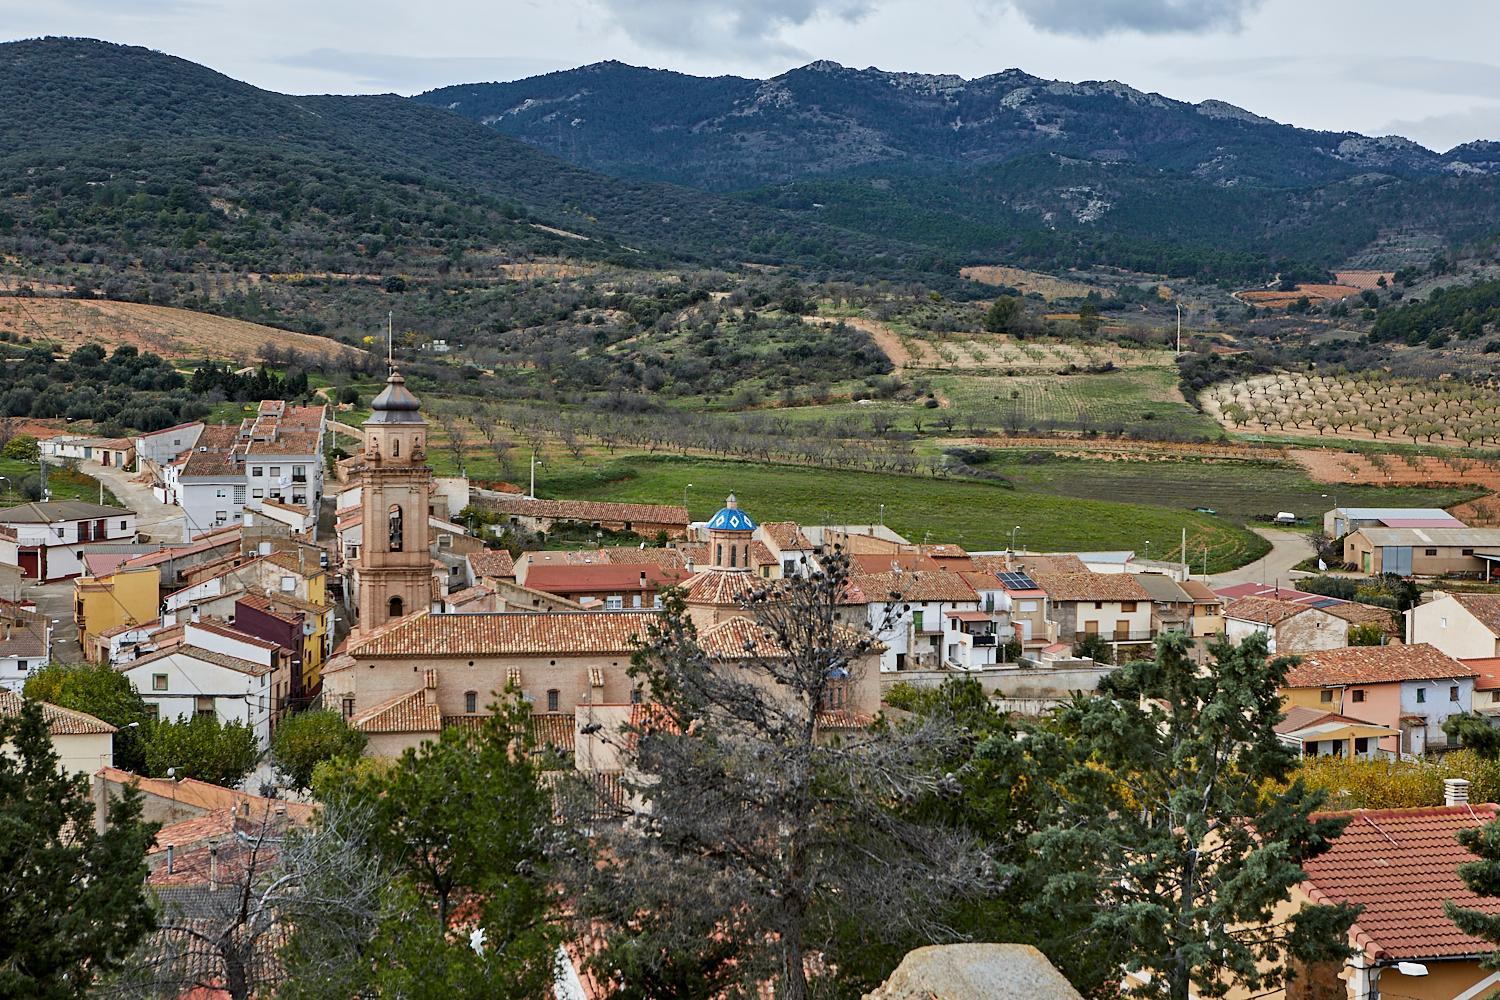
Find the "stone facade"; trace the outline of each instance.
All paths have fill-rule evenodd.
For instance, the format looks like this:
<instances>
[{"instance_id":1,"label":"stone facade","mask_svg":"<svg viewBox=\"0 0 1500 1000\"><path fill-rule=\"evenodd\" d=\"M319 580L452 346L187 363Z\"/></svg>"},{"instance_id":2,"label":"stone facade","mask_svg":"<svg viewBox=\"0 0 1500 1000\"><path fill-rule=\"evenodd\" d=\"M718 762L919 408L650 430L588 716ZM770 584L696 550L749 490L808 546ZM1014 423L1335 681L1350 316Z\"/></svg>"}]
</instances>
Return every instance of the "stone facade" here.
<instances>
[{"instance_id":1,"label":"stone facade","mask_svg":"<svg viewBox=\"0 0 1500 1000\"><path fill-rule=\"evenodd\" d=\"M403 376L393 370L382 393L372 403L372 415L365 423L366 438L361 493L364 533L358 559L358 624L367 633L391 621L431 607L433 591L428 518L431 472L425 462L426 421L420 416L418 399L405 389Z\"/></svg>"}]
</instances>

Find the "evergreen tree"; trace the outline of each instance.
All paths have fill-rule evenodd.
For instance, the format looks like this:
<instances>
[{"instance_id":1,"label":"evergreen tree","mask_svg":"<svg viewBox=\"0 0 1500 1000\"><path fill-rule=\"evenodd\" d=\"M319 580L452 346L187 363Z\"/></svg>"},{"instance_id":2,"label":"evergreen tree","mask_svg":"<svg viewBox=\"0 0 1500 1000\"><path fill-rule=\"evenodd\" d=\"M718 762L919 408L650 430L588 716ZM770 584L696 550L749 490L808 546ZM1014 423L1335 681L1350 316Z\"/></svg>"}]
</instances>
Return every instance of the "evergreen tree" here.
<instances>
[{"instance_id":1,"label":"evergreen tree","mask_svg":"<svg viewBox=\"0 0 1500 1000\"><path fill-rule=\"evenodd\" d=\"M368 848L391 875L382 918L372 923L368 942L344 959L367 970L376 991L384 995L551 997L555 951L561 939L547 859L553 809L552 795L541 783L531 751L529 707L512 693L478 731L450 727L435 741L407 751L391 767L371 767L355 761L339 777L320 770L318 790L327 801L369 818ZM471 941L473 933L482 931L482 945Z\"/></svg>"},{"instance_id":2,"label":"evergreen tree","mask_svg":"<svg viewBox=\"0 0 1500 1000\"><path fill-rule=\"evenodd\" d=\"M254 769L260 755L254 731L237 720L224 725L213 715L203 715L156 723L151 728L145 743L145 773L155 777L165 777L170 768L177 779L188 777L227 787L236 786Z\"/></svg>"},{"instance_id":3,"label":"evergreen tree","mask_svg":"<svg viewBox=\"0 0 1500 1000\"><path fill-rule=\"evenodd\" d=\"M986 312L983 326L988 333L1011 333L1023 314L1020 300L1011 295L1003 295L998 297Z\"/></svg>"},{"instance_id":4,"label":"evergreen tree","mask_svg":"<svg viewBox=\"0 0 1500 1000\"><path fill-rule=\"evenodd\" d=\"M347 723L339 713L331 710L315 710L294 714L282 720L272 738L272 753L278 770L289 779L294 787L303 791L312 789L314 771L318 765L326 761L358 757L366 745L366 737Z\"/></svg>"},{"instance_id":5,"label":"evergreen tree","mask_svg":"<svg viewBox=\"0 0 1500 1000\"><path fill-rule=\"evenodd\" d=\"M130 789L111 803L103 832L96 832L94 809L87 777L62 774L40 704L27 700L19 714L0 719L0 813L0 991L4 997L64 998L82 996L94 979L120 967L132 947L153 929L153 915L145 890L145 856L158 826L142 821L140 794Z\"/></svg>"},{"instance_id":6,"label":"evergreen tree","mask_svg":"<svg viewBox=\"0 0 1500 1000\"><path fill-rule=\"evenodd\" d=\"M1477 856L1477 860L1461 864L1458 869L1459 877L1469 889L1481 897L1500 897L1500 818L1476 828L1462 830L1457 835L1460 843ZM1493 727L1487 718L1475 712L1450 717L1442 727L1452 742L1459 742L1487 759L1500 758L1500 731ZM1471 908L1458 906L1445 900L1445 913L1465 933L1500 946L1500 917ZM1483 962L1485 968L1500 969L1500 950L1495 950Z\"/></svg>"},{"instance_id":7,"label":"evergreen tree","mask_svg":"<svg viewBox=\"0 0 1500 1000\"><path fill-rule=\"evenodd\" d=\"M1342 818L1310 818L1323 799L1296 780L1277 791L1265 791L1268 781L1285 782L1297 761L1294 752L1278 740L1273 727L1283 714L1279 690L1290 660L1267 660L1264 638L1256 636L1234 647L1221 638L1210 648L1215 662L1205 669L1189 658L1187 637L1172 633L1158 638L1155 659L1128 664L1103 681L1098 696L1076 696L1027 742L1034 758L1063 762L1053 781L1058 813L1031 837L1030 875L1067 922L1080 921L1088 928L1087 941L1128 971L1151 973L1140 995L1173 1000L1222 995L1233 984L1257 993L1284 986L1295 963L1338 959L1348 954L1346 935L1358 909L1345 906L1304 906L1286 922L1272 922L1273 910L1305 876L1300 863L1325 851L1346 823Z\"/></svg>"},{"instance_id":8,"label":"evergreen tree","mask_svg":"<svg viewBox=\"0 0 1500 1000\"><path fill-rule=\"evenodd\" d=\"M107 663L93 664L61 664L53 663L30 675L25 683L23 696L90 714L116 727L113 750L115 765L125 770L140 772L145 768L145 741L154 717L130 680Z\"/></svg>"}]
</instances>

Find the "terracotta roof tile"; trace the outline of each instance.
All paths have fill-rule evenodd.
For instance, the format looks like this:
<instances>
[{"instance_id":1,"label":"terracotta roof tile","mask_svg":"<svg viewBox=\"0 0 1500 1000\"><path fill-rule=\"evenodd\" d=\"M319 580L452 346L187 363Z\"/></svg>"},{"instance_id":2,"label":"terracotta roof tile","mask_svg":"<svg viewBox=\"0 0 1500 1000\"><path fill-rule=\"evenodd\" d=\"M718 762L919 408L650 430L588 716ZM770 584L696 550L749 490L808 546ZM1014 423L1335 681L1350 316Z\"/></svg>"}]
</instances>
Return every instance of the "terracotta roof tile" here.
<instances>
[{"instance_id":1,"label":"terracotta roof tile","mask_svg":"<svg viewBox=\"0 0 1500 1000\"><path fill-rule=\"evenodd\" d=\"M117 672L127 672L170 656L185 656L205 663L209 663L255 676L263 675L274 671L274 666L261 664L184 643L167 649L162 649L136 659L115 666Z\"/></svg>"},{"instance_id":2,"label":"terracotta roof tile","mask_svg":"<svg viewBox=\"0 0 1500 1000\"><path fill-rule=\"evenodd\" d=\"M881 572L852 575L851 580L870 602L887 603L892 601L945 602L977 602L979 596L961 574L939 569L898 573Z\"/></svg>"},{"instance_id":3,"label":"terracotta roof tile","mask_svg":"<svg viewBox=\"0 0 1500 1000\"><path fill-rule=\"evenodd\" d=\"M1480 673L1476 669L1448 656L1429 644L1417 644L1338 648L1302 654L1300 663L1288 670L1285 687L1317 687L1350 684L1367 684L1416 680L1472 677Z\"/></svg>"},{"instance_id":4,"label":"terracotta roof tile","mask_svg":"<svg viewBox=\"0 0 1500 1000\"><path fill-rule=\"evenodd\" d=\"M682 580L686 575L684 570L667 568L656 564L541 565L530 568L526 575L526 586L531 589L566 595L575 592L602 590L638 591L642 589L642 576L646 577L644 590L653 591Z\"/></svg>"},{"instance_id":5,"label":"terracotta roof tile","mask_svg":"<svg viewBox=\"0 0 1500 1000\"><path fill-rule=\"evenodd\" d=\"M40 702L44 718L52 735L73 735L106 734L117 732L116 727L85 713L44 702ZM0 688L0 716L17 716L20 712L25 701L19 694L7 689Z\"/></svg>"},{"instance_id":6,"label":"terracotta roof tile","mask_svg":"<svg viewBox=\"0 0 1500 1000\"><path fill-rule=\"evenodd\" d=\"M618 546L609 546L597 550L604 561L613 564L654 564L668 568L682 568L688 562L682 550L652 546L640 547Z\"/></svg>"},{"instance_id":7,"label":"terracotta roof tile","mask_svg":"<svg viewBox=\"0 0 1500 1000\"><path fill-rule=\"evenodd\" d=\"M709 569L694 575L684 586L687 602L696 604L724 606L739 606L758 585L756 578L747 571Z\"/></svg>"},{"instance_id":8,"label":"terracotta roof tile","mask_svg":"<svg viewBox=\"0 0 1500 1000\"><path fill-rule=\"evenodd\" d=\"M368 734L433 733L439 732L444 723L435 699L428 699L426 688L419 688L413 691L402 694L354 715L350 721L352 727Z\"/></svg>"},{"instance_id":9,"label":"terracotta roof tile","mask_svg":"<svg viewBox=\"0 0 1500 1000\"><path fill-rule=\"evenodd\" d=\"M531 715L530 726L532 739L538 748L552 747L571 754L575 748L577 724L575 715L564 713L540 713Z\"/></svg>"},{"instance_id":10,"label":"terracotta roof tile","mask_svg":"<svg viewBox=\"0 0 1500 1000\"><path fill-rule=\"evenodd\" d=\"M469 553L466 557L470 569L475 577L490 577L511 578L515 576L514 558L508 550L486 549L478 552Z\"/></svg>"},{"instance_id":11,"label":"terracotta roof tile","mask_svg":"<svg viewBox=\"0 0 1500 1000\"><path fill-rule=\"evenodd\" d=\"M659 613L650 611L507 612L433 615L424 610L385 626L350 644L349 653L356 657L511 656L627 654L633 651L636 637L643 638Z\"/></svg>"},{"instance_id":12,"label":"terracotta roof tile","mask_svg":"<svg viewBox=\"0 0 1500 1000\"><path fill-rule=\"evenodd\" d=\"M850 572L856 574L888 574L898 569L904 572L941 572L945 569L933 558L921 552L887 552L883 553L854 553L849 556Z\"/></svg>"},{"instance_id":13,"label":"terracotta roof tile","mask_svg":"<svg viewBox=\"0 0 1500 1000\"><path fill-rule=\"evenodd\" d=\"M1454 593L1450 595L1455 601L1495 634L1500 635L1500 594L1484 594Z\"/></svg>"},{"instance_id":14,"label":"terracotta roof tile","mask_svg":"<svg viewBox=\"0 0 1500 1000\"><path fill-rule=\"evenodd\" d=\"M476 495L474 502L476 506L510 515L567 520L637 522L645 524L666 524L687 526L688 520L687 509L681 506L582 501L533 499L503 495Z\"/></svg>"},{"instance_id":15,"label":"terracotta roof tile","mask_svg":"<svg viewBox=\"0 0 1500 1000\"><path fill-rule=\"evenodd\" d=\"M1389 632L1395 633L1396 628L1395 613L1392 609L1351 601L1325 606L1320 609L1353 625L1374 624Z\"/></svg>"},{"instance_id":16,"label":"terracotta roof tile","mask_svg":"<svg viewBox=\"0 0 1500 1000\"><path fill-rule=\"evenodd\" d=\"M797 522L789 521L780 522L763 522L760 526L760 531L780 550L810 551L814 546L802 531Z\"/></svg>"},{"instance_id":17,"label":"terracotta roof tile","mask_svg":"<svg viewBox=\"0 0 1500 1000\"><path fill-rule=\"evenodd\" d=\"M1126 574L1079 573L1031 572L1031 576L1054 602L1085 601L1148 601L1150 597L1146 590L1133 577Z\"/></svg>"},{"instance_id":18,"label":"terracotta roof tile","mask_svg":"<svg viewBox=\"0 0 1500 1000\"><path fill-rule=\"evenodd\" d=\"M1224 617L1239 620L1274 626L1312 609L1306 605L1260 597L1244 597L1233 601L1224 608Z\"/></svg>"},{"instance_id":19,"label":"terracotta roof tile","mask_svg":"<svg viewBox=\"0 0 1500 1000\"><path fill-rule=\"evenodd\" d=\"M1353 937L1372 957L1384 960L1448 958L1489 953L1494 946L1462 933L1444 911L1444 902L1500 915L1500 899L1477 897L1459 879L1456 867L1475 858L1455 839L1459 830L1481 825L1495 818L1499 806L1483 804L1468 806L1361 811L1345 814L1352 820L1326 853L1303 863L1311 896L1318 902L1351 902L1364 907L1352 931Z\"/></svg>"}]
</instances>

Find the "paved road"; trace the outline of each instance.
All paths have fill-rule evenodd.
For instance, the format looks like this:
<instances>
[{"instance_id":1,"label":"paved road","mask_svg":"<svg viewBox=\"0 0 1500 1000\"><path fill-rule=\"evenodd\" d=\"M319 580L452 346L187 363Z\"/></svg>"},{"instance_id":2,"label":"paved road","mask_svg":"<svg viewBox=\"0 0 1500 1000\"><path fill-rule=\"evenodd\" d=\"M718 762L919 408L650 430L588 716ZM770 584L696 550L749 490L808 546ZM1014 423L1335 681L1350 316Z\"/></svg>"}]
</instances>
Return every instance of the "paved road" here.
<instances>
[{"instance_id":1,"label":"paved road","mask_svg":"<svg viewBox=\"0 0 1500 1000\"><path fill-rule=\"evenodd\" d=\"M1292 567L1316 552L1306 533L1266 528L1251 528L1257 533L1271 542L1272 548L1263 558L1240 568L1211 576L1209 580L1210 586L1217 588L1248 582L1275 584L1279 580L1284 584L1305 573L1293 571Z\"/></svg>"},{"instance_id":2,"label":"paved road","mask_svg":"<svg viewBox=\"0 0 1500 1000\"><path fill-rule=\"evenodd\" d=\"M183 512L180 507L162 504L157 501L149 484L137 481L135 473L126 472L116 468L106 468L89 463L82 470L100 480L126 506L136 512L138 531L152 541L176 544L183 541Z\"/></svg>"}]
</instances>

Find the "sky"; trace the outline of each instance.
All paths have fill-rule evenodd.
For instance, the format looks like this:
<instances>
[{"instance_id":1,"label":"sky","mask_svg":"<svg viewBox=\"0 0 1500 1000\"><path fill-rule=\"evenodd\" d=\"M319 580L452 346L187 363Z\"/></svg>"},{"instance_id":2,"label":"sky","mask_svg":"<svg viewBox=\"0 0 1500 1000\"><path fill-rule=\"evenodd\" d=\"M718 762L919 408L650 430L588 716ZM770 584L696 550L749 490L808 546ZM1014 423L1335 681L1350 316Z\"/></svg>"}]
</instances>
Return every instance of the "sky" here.
<instances>
[{"instance_id":1,"label":"sky","mask_svg":"<svg viewBox=\"0 0 1500 1000\"><path fill-rule=\"evenodd\" d=\"M1500 5L1491 0L1107 0L424 0L0 0L0 37L84 36L140 45L179 55L267 89L293 93L417 92L446 84L513 79L608 59L696 74L767 77L816 59L887 70L979 76L1011 68L1066 81L1111 79L1181 100L1221 99L1276 120L1311 128L1402 135L1439 150L1477 138L1500 139L1500 55L1492 44L1500 25Z\"/></svg>"}]
</instances>

